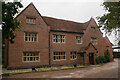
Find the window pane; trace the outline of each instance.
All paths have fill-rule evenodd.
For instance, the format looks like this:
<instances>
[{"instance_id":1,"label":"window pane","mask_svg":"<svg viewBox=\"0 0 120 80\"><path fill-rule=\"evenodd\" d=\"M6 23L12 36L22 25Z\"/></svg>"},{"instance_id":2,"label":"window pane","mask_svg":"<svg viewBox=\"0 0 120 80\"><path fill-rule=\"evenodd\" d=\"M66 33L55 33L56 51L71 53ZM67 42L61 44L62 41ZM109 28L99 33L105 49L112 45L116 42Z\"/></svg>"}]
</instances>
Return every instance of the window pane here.
<instances>
[{"instance_id":1,"label":"window pane","mask_svg":"<svg viewBox=\"0 0 120 80\"><path fill-rule=\"evenodd\" d=\"M54 55L54 59L55 61L55 57Z\"/></svg>"},{"instance_id":2,"label":"window pane","mask_svg":"<svg viewBox=\"0 0 120 80\"><path fill-rule=\"evenodd\" d=\"M39 53L31 52L27 53L23 53L24 55L24 61L39 61Z\"/></svg>"},{"instance_id":3,"label":"window pane","mask_svg":"<svg viewBox=\"0 0 120 80\"><path fill-rule=\"evenodd\" d=\"M35 20L33 18L33 23L35 23Z\"/></svg>"},{"instance_id":4,"label":"window pane","mask_svg":"<svg viewBox=\"0 0 120 80\"><path fill-rule=\"evenodd\" d=\"M30 57L30 61L32 61L32 57Z\"/></svg>"},{"instance_id":5,"label":"window pane","mask_svg":"<svg viewBox=\"0 0 120 80\"><path fill-rule=\"evenodd\" d=\"M30 19L30 23L32 23L32 19Z\"/></svg>"},{"instance_id":6,"label":"window pane","mask_svg":"<svg viewBox=\"0 0 120 80\"><path fill-rule=\"evenodd\" d=\"M26 42L28 40L26 36L25 39Z\"/></svg>"},{"instance_id":7,"label":"window pane","mask_svg":"<svg viewBox=\"0 0 120 80\"><path fill-rule=\"evenodd\" d=\"M27 33L25 33L25 36L27 36Z\"/></svg>"},{"instance_id":8,"label":"window pane","mask_svg":"<svg viewBox=\"0 0 120 80\"><path fill-rule=\"evenodd\" d=\"M35 56L35 53L33 53L33 56Z\"/></svg>"},{"instance_id":9,"label":"window pane","mask_svg":"<svg viewBox=\"0 0 120 80\"><path fill-rule=\"evenodd\" d=\"M39 59L40 58L36 57L36 61L39 61Z\"/></svg>"},{"instance_id":10,"label":"window pane","mask_svg":"<svg viewBox=\"0 0 120 80\"><path fill-rule=\"evenodd\" d=\"M26 53L24 53L24 56L26 56Z\"/></svg>"},{"instance_id":11,"label":"window pane","mask_svg":"<svg viewBox=\"0 0 120 80\"><path fill-rule=\"evenodd\" d=\"M33 61L35 61L35 57L34 56Z\"/></svg>"},{"instance_id":12,"label":"window pane","mask_svg":"<svg viewBox=\"0 0 120 80\"><path fill-rule=\"evenodd\" d=\"M29 61L29 58L27 58L27 61Z\"/></svg>"},{"instance_id":13,"label":"window pane","mask_svg":"<svg viewBox=\"0 0 120 80\"><path fill-rule=\"evenodd\" d=\"M26 61L26 57L24 57L24 61Z\"/></svg>"},{"instance_id":14,"label":"window pane","mask_svg":"<svg viewBox=\"0 0 120 80\"><path fill-rule=\"evenodd\" d=\"M29 23L29 19L27 19L27 23Z\"/></svg>"},{"instance_id":15,"label":"window pane","mask_svg":"<svg viewBox=\"0 0 120 80\"><path fill-rule=\"evenodd\" d=\"M28 56L29 56L28 52L27 55Z\"/></svg>"}]
</instances>

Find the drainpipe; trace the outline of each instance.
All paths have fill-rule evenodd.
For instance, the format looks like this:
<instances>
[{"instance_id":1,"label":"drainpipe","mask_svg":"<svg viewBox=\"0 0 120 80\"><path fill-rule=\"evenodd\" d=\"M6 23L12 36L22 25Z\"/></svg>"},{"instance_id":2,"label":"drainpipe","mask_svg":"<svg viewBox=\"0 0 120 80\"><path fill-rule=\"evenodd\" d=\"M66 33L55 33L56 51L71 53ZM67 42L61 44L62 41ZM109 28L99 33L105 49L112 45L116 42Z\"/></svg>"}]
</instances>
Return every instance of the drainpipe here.
<instances>
[{"instance_id":1,"label":"drainpipe","mask_svg":"<svg viewBox=\"0 0 120 80\"><path fill-rule=\"evenodd\" d=\"M83 64L84 66L85 64L85 59L84 58L85 58L83 53Z\"/></svg>"},{"instance_id":2,"label":"drainpipe","mask_svg":"<svg viewBox=\"0 0 120 80\"><path fill-rule=\"evenodd\" d=\"M51 68L51 64L50 53L50 30L49 32L49 65Z\"/></svg>"},{"instance_id":3,"label":"drainpipe","mask_svg":"<svg viewBox=\"0 0 120 80\"><path fill-rule=\"evenodd\" d=\"M8 67L8 63L9 53L9 40L7 40L7 62L6 67Z\"/></svg>"}]
</instances>

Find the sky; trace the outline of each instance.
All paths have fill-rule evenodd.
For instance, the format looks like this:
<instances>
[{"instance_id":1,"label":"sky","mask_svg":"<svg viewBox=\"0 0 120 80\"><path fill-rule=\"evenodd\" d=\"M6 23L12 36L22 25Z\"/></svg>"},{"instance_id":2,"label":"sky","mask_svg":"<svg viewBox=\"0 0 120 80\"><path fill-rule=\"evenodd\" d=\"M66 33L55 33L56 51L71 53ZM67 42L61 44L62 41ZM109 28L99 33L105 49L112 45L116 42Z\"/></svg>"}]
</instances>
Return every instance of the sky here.
<instances>
[{"instance_id":1,"label":"sky","mask_svg":"<svg viewBox=\"0 0 120 80\"><path fill-rule=\"evenodd\" d=\"M98 23L98 22L96 18L98 16L102 16L105 12L103 8L103 6L101 6L103 2L103 0L21 0L21 4L22 3L24 7L21 10L25 8L27 6L32 2L33 2L33 3L41 15L44 16L52 17L61 19L68 20L76 22L80 22L80 23L84 22L89 21L91 17L93 17L97 23ZM115 44L115 39L114 35L110 35L112 36L108 36L108 37L113 44ZM101 31L102 31L104 35L102 36L105 36L105 32L101 29Z\"/></svg>"}]
</instances>

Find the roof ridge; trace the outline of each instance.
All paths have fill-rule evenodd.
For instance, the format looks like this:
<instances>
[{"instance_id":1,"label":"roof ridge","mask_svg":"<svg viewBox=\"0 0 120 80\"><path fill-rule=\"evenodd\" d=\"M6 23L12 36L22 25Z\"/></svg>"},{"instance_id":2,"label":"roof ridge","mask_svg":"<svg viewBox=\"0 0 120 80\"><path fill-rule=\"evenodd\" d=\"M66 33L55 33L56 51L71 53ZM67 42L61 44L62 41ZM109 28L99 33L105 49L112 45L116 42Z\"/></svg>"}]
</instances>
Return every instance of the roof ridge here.
<instances>
[{"instance_id":1,"label":"roof ridge","mask_svg":"<svg viewBox=\"0 0 120 80\"><path fill-rule=\"evenodd\" d=\"M71 22L79 24L84 24L90 21L90 20L82 23L69 20L62 19L51 17L45 16L41 16L44 18L49 18L59 20L64 21Z\"/></svg>"}]
</instances>

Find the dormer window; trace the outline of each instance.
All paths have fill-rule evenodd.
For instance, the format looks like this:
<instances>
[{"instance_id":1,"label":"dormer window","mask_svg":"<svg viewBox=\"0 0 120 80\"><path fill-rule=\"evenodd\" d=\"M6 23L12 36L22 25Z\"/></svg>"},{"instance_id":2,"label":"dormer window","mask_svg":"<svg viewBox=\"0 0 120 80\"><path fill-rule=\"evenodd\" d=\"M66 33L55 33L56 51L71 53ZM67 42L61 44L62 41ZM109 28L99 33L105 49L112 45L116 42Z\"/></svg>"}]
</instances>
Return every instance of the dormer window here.
<instances>
[{"instance_id":1,"label":"dormer window","mask_svg":"<svg viewBox=\"0 0 120 80\"><path fill-rule=\"evenodd\" d=\"M36 19L34 18L28 18L27 16L26 21L26 23L31 24L35 24Z\"/></svg>"}]
</instances>

